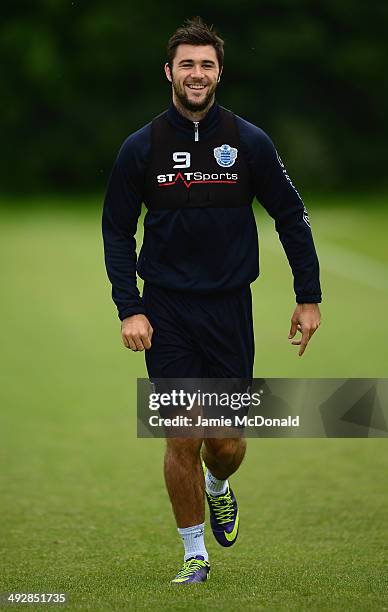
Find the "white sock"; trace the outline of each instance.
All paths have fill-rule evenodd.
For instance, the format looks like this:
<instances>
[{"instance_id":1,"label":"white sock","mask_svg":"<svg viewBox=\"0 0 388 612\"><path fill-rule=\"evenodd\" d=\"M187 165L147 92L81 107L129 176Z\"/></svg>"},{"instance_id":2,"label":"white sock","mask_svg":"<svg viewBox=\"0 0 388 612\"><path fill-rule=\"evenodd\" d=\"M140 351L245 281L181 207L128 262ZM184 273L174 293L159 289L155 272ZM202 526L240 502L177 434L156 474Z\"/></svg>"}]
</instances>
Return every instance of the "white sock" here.
<instances>
[{"instance_id":1,"label":"white sock","mask_svg":"<svg viewBox=\"0 0 388 612\"><path fill-rule=\"evenodd\" d=\"M206 490L210 495L215 496L222 495L226 493L228 486L228 480L220 480L214 477L208 468L206 472L205 482Z\"/></svg>"},{"instance_id":2,"label":"white sock","mask_svg":"<svg viewBox=\"0 0 388 612\"><path fill-rule=\"evenodd\" d=\"M208 561L208 554L205 547L204 538L204 523L192 526L185 528L178 528L178 531L182 539L184 546L185 552L184 557L184 561L190 558L199 555L203 556L205 561Z\"/></svg>"}]
</instances>

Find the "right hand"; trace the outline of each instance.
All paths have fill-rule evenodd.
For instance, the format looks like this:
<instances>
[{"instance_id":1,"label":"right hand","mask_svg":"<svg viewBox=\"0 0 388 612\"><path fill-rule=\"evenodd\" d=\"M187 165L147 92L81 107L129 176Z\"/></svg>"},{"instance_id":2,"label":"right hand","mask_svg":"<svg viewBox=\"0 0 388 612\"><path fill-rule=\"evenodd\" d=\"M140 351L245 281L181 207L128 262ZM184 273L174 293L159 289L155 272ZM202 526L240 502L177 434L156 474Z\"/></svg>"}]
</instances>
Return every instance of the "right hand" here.
<instances>
[{"instance_id":1,"label":"right hand","mask_svg":"<svg viewBox=\"0 0 388 612\"><path fill-rule=\"evenodd\" d=\"M145 315L141 314L136 314L124 319L121 324L121 333L123 342L125 346L133 351L141 351L151 348L151 341L153 333L153 329L149 321Z\"/></svg>"}]
</instances>

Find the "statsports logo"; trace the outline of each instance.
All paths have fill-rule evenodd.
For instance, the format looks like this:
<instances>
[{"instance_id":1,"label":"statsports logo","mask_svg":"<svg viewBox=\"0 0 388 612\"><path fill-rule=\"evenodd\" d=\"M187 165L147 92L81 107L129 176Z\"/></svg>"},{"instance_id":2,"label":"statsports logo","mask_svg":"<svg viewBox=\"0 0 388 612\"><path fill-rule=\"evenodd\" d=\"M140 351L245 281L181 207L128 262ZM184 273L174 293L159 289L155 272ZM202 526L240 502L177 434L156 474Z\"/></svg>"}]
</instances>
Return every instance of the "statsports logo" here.
<instances>
[{"instance_id":1,"label":"statsports logo","mask_svg":"<svg viewBox=\"0 0 388 612\"><path fill-rule=\"evenodd\" d=\"M192 172L180 172L176 173L160 174L157 177L158 186L163 187L169 187L181 182L185 185L187 189L196 184L236 184L238 181L238 174L226 172L218 173Z\"/></svg>"}]
</instances>

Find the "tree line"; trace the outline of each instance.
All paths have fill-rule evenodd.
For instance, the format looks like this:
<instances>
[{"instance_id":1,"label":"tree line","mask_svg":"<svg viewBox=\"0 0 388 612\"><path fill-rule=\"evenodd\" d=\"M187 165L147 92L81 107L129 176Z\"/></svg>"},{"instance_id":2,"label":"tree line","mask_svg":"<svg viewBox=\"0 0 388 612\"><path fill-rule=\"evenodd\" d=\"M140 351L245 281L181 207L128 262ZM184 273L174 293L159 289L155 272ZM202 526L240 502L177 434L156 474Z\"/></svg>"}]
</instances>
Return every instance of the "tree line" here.
<instances>
[{"instance_id":1,"label":"tree line","mask_svg":"<svg viewBox=\"0 0 388 612\"><path fill-rule=\"evenodd\" d=\"M303 188L334 189L381 188L386 184L385 158L388 124L385 119L388 98L385 62L388 55L388 4L380 1L344 0L308 0L215 1L210 4L203 0L184 6L175 0L163 5L153 0L147 3L64 0L9 1L2 5L1 41L2 111L0 117L3 151L0 178L3 192L83 191L92 192L104 188L118 148L127 135L142 126L168 106L171 91L162 71L167 39L185 18L198 14L215 26L225 40L225 67L218 93L219 103L266 130L274 141L294 181Z\"/></svg>"}]
</instances>

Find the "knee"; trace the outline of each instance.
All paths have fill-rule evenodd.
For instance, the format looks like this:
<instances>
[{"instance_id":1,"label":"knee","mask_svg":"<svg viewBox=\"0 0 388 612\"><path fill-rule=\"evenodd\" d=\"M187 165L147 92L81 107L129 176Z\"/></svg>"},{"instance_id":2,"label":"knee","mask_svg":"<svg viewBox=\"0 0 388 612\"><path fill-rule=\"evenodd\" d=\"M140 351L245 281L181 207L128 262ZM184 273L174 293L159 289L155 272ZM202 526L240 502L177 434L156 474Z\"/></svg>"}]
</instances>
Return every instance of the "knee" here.
<instances>
[{"instance_id":1,"label":"knee","mask_svg":"<svg viewBox=\"0 0 388 612\"><path fill-rule=\"evenodd\" d=\"M209 439L205 440L205 444L206 448L216 461L218 461L224 464L228 463L233 460L237 453L243 453L244 455L246 444L245 440L241 438L232 438L228 439Z\"/></svg>"}]
</instances>

